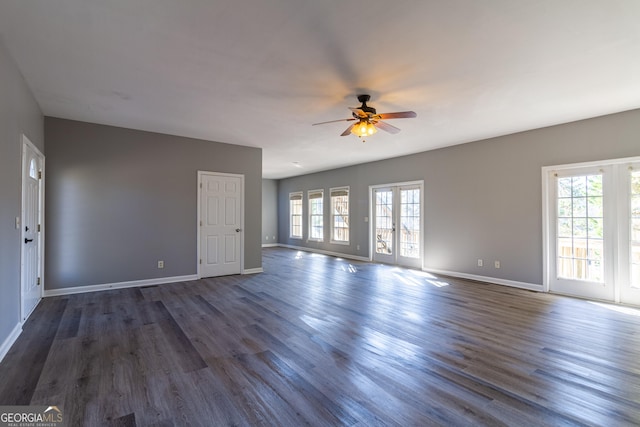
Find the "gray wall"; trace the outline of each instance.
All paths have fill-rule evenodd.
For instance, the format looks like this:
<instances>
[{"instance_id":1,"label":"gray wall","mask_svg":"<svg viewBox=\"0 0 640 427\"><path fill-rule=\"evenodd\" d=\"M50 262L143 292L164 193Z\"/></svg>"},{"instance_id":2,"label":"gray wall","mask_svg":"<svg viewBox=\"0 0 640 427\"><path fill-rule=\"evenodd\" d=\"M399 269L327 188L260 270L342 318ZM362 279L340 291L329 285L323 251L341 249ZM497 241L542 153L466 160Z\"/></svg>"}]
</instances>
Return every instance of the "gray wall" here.
<instances>
[{"instance_id":1,"label":"gray wall","mask_svg":"<svg viewBox=\"0 0 640 427\"><path fill-rule=\"evenodd\" d=\"M273 244L278 242L278 216L277 193L278 183L276 180L264 179L262 181L262 244Z\"/></svg>"},{"instance_id":2,"label":"gray wall","mask_svg":"<svg viewBox=\"0 0 640 427\"><path fill-rule=\"evenodd\" d=\"M382 161L281 180L279 184L279 243L369 257L368 224L363 221L368 214L368 185L417 180L425 180L425 204L424 267L435 269L535 284L542 284L542 223L541 166L636 156L640 155L640 109L501 137ZM329 187L351 186L351 244L347 246L307 242L307 190L325 188L325 206ZM289 239L288 194L294 191L305 191L304 240ZM501 260L501 269L494 269L493 260ZM484 267L477 267L477 258L485 260ZM324 215L328 219L328 206Z\"/></svg>"},{"instance_id":3,"label":"gray wall","mask_svg":"<svg viewBox=\"0 0 640 427\"><path fill-rule=\"evenodd\" d=\"M51 289L197 274L197 170L245 174L245 231L244 235L245 269L261 268L261 230L262 154L260 149L46 117L45 132L47 142L46 219L46 288ZM157 260L164 260L164 269L157 269Z\"/></svg>"},{"instance_id":4,"label":"gray wall","mask_svg":"<svg viewBox=\"0 0 640 427\"><path fill-rule=\"evenodd\" d=\"M21 162L22 132L44 153L43 117L39 108L12 58L0 38L0 244L0 345L5 342L10 333L20 321L20 230L15 228L15 218L21 216Z\"/></svg>"}]
</instances>

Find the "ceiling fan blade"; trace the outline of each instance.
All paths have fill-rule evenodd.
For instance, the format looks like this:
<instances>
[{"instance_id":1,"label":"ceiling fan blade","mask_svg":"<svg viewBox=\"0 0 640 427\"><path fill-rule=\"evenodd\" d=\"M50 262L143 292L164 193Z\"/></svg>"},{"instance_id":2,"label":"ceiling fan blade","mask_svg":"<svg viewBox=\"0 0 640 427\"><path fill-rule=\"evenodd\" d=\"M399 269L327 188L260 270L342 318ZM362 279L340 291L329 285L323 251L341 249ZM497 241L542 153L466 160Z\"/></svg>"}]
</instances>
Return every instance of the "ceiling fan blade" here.
<instances>
[{"instance_id":1,"label":"ceiling fan blade","mask_svg":"<svg viewBox=\"0 0 640 427\"><path fill-rule=\"evenodd\" d=\"M355 116L356 115L361 118L367 118L368 116L368 114L360 108L348 107L352 112Z\"/></svg>"},{"instance_id":2,"label":"ceiling fan blade","mask_svg":"<svg viewBox=\"0 0 640 427\"><path fill-rule=\"evenodd\" d=\"M383 120L389 119L404 118L413 118L418 117L416 113L412 111L404 111L406 112L402 112L386 113L378 114L379 118Z\"/></svg>"},{"instance_id":3,"label":"ceiling fan blade","mask_svg":"<svg viewBox=\"0 0 640 427\"><path fill-rule=\"evenodd\" d=\"M380 121L376 121L378 122L373 122L374 126L375 126L380 129L392 134L396 134L400 132L400 129L387 123Z\"/></svg>"},{"instance_id":4,"label":"ceiling fan blade","mask_svg":"<svg viewBox=\"0 0 640 427\"><path fill-rule=\"evenodd\" d=\"M329 121L317 123L312 124L312 126L325 124L339 122L348 121L352 121L357 120L354 118L349 118L345 119L342 119Z\"/></svg>"},{"instance_id":5,"label":"ceiling fan blade","mask_svg":"<svg viewBox=\"0 0 640 427\"><path fill-rule=\"evenodd\" d=\"M339 136L346 136L350 135L351 131L355 125L356 124L352 124Z\"/></svg>"}]
</instances>

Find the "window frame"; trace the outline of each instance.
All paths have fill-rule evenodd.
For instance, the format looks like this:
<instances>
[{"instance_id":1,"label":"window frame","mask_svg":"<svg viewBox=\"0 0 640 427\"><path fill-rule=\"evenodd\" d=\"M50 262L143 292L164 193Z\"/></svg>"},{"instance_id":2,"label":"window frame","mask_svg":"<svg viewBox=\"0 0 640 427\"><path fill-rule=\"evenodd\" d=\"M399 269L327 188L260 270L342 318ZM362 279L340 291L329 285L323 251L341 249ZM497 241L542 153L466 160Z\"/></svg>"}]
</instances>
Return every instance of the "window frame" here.
<instances>
[{"instance_id":1,"label":"window frame","mask_svg":"<svg viewBox=\"0 0 640 427\"><path fill-rule=\"evenodd\" d=\"M350 186L343 186L341 187L334 187L329 189L330 203L330 219L329 217L330 225L330 243L335 244L346 245L350 245L350 226L349 222L350 218ZM335 219L337 215L344 217L346 216L346 227L342 227L339 229L346 229L347 240L339 240L335 238L335 229L336 231L335 223L336 223ZM347 201L346 202L347 211L346 215L342 214L335 214L336 210L334 208L334 197L345 197L344 193L334 196L334 193L342 193L346 192Z\"/></svg>"},{"instance_id":2,"label":"window frame","mask_svg":"<svg viewBox=\"0 0 640 427\"><path fill-rule=\"evenodd\" d=\"M308 219L308 234L307 241L320 242L324 242L324 234L325 230L324 223L324 189L308 190L307 192L308 206L308 211L307 215ZM314 218L320 218L321 236L319 237L313 237ZM314 214L313 212L312 203L317 199L321 200L321 214ZM321 194L318 198L317 194Z\"/></svg>"},{"instance_id":3,"label":"window frame","mask_svg":"<svg viewBox=\"0 0 640 427\"><path fill-rule=\"evenodd\" d=\"M303 239L303 234L304 226L303 228L304 208L304 196L302 191L298 191L289 193L289 238L294 239ZM299 225L300 235L293 235L294 223L294 215L292 207L292 202L299 201L300 205L300 213L295 215L297 218L299 215Z\"/></svg>"}]
</instances>

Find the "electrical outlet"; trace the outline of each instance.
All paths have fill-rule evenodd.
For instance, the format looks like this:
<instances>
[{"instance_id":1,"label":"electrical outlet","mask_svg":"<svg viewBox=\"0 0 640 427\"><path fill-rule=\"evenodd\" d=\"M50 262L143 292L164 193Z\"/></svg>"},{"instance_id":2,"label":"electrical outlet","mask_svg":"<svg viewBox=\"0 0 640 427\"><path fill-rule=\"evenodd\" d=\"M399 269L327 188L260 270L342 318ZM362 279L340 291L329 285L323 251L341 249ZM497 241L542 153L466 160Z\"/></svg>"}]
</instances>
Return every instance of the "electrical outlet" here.
<instances>
[{"instance_id":1,"label":"electrical outlet","mask_svg":"<svg viewBox=\"0 0 640 427\"><path fill-rule=\"evenodd\" d=\"M267 242L269 240L269 236L267 234L266 238Z\"/></svg>"},{"instance_id":2,"label":"electrical outlet","mask_svg":"<svg viewBox=\"0 0 640 427\"><path fill-rule=\"evenodd\" d=\"M360 249L360 245L357 245L356 248L359 252Z\"/></svg>"},{"instance_id":3,"label":"electrical outlet","mask_svg":"<svg viewBox=\"0 0 640 427\"><path fill-rule=\"evenodd\" d=\"M482 259L478 259L477 262L477 266L479 267L483 267L483 261Z\"/></svg>"},{"instance_id":4,"label":"electrical outlet","mask_svg":"<svg viewBox=\"0 0 640 427\"><path fill-rule=\"evenodd\" d=\"M499 269L500 267L500 261L495 261L494 264L496 269Z\"/></svg>"},{"instance_id":5,"label":"electrical outlet","mask_svg":"<svg viewBox=\"0 0 640 427\"><path fill-rule=\"evenodd\" d=\"M157 264L157 268L159 269L163 269L164 267L164 261L160 260L159 260Z\"/></svg>"}]
</instances>

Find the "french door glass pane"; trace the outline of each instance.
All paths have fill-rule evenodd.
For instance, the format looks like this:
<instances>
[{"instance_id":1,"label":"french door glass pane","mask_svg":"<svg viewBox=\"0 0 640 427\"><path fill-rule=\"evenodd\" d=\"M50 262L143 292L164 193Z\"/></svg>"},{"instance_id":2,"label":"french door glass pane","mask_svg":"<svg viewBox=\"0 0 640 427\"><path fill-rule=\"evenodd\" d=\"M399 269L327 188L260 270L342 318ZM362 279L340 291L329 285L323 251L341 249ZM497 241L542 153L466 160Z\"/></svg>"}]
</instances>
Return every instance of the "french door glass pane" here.
<instances>
[{"instance_id":1,"label":"french door glass pane","mask_svg":"<svg viewBox=\"0 0 640 427\"><path fill-rule=\"evenodd\" d=\"M401 225L400 234L400 255L404 257L418 258L420 254L419 238L420 234L420 189L410 189L406 190L402 189L400 193L401 205L401 216L400 221Z\"/></svg>"},{"instance_id":2,"label":"french door glass pane","mask_svg":"<svg viewBox=\"0 0 640 427\"><path fill-rule=\"evenodd\" d=\"M640 288L640 171L632 171L630 174L630 186L631 190L630 199L630 259L631 281L631 286L634 288Z\"/></svg>"},{"instance_id":3,"label":"french door glass pane","mask_svg":"<svg viewBox=\"0 0 640 427\"><path fill-rule=\"evenodd\" d=\"M393 254L393 192L390 190L379 190L375 192L376 196L376 253L381 254Z\"/></svg>"},{"instance_id":4,"label":"french door glass pane","mask_svg":"<svg viewBox=\"0 0 640 427\"><path fill-rule=\"evenodd\" d=\"M602 174L558 178L557 183L557 276L561 278L599 282L604 281L603 254L603 226L604 222L603 207Z\"/></svg>"}]
</instances>

